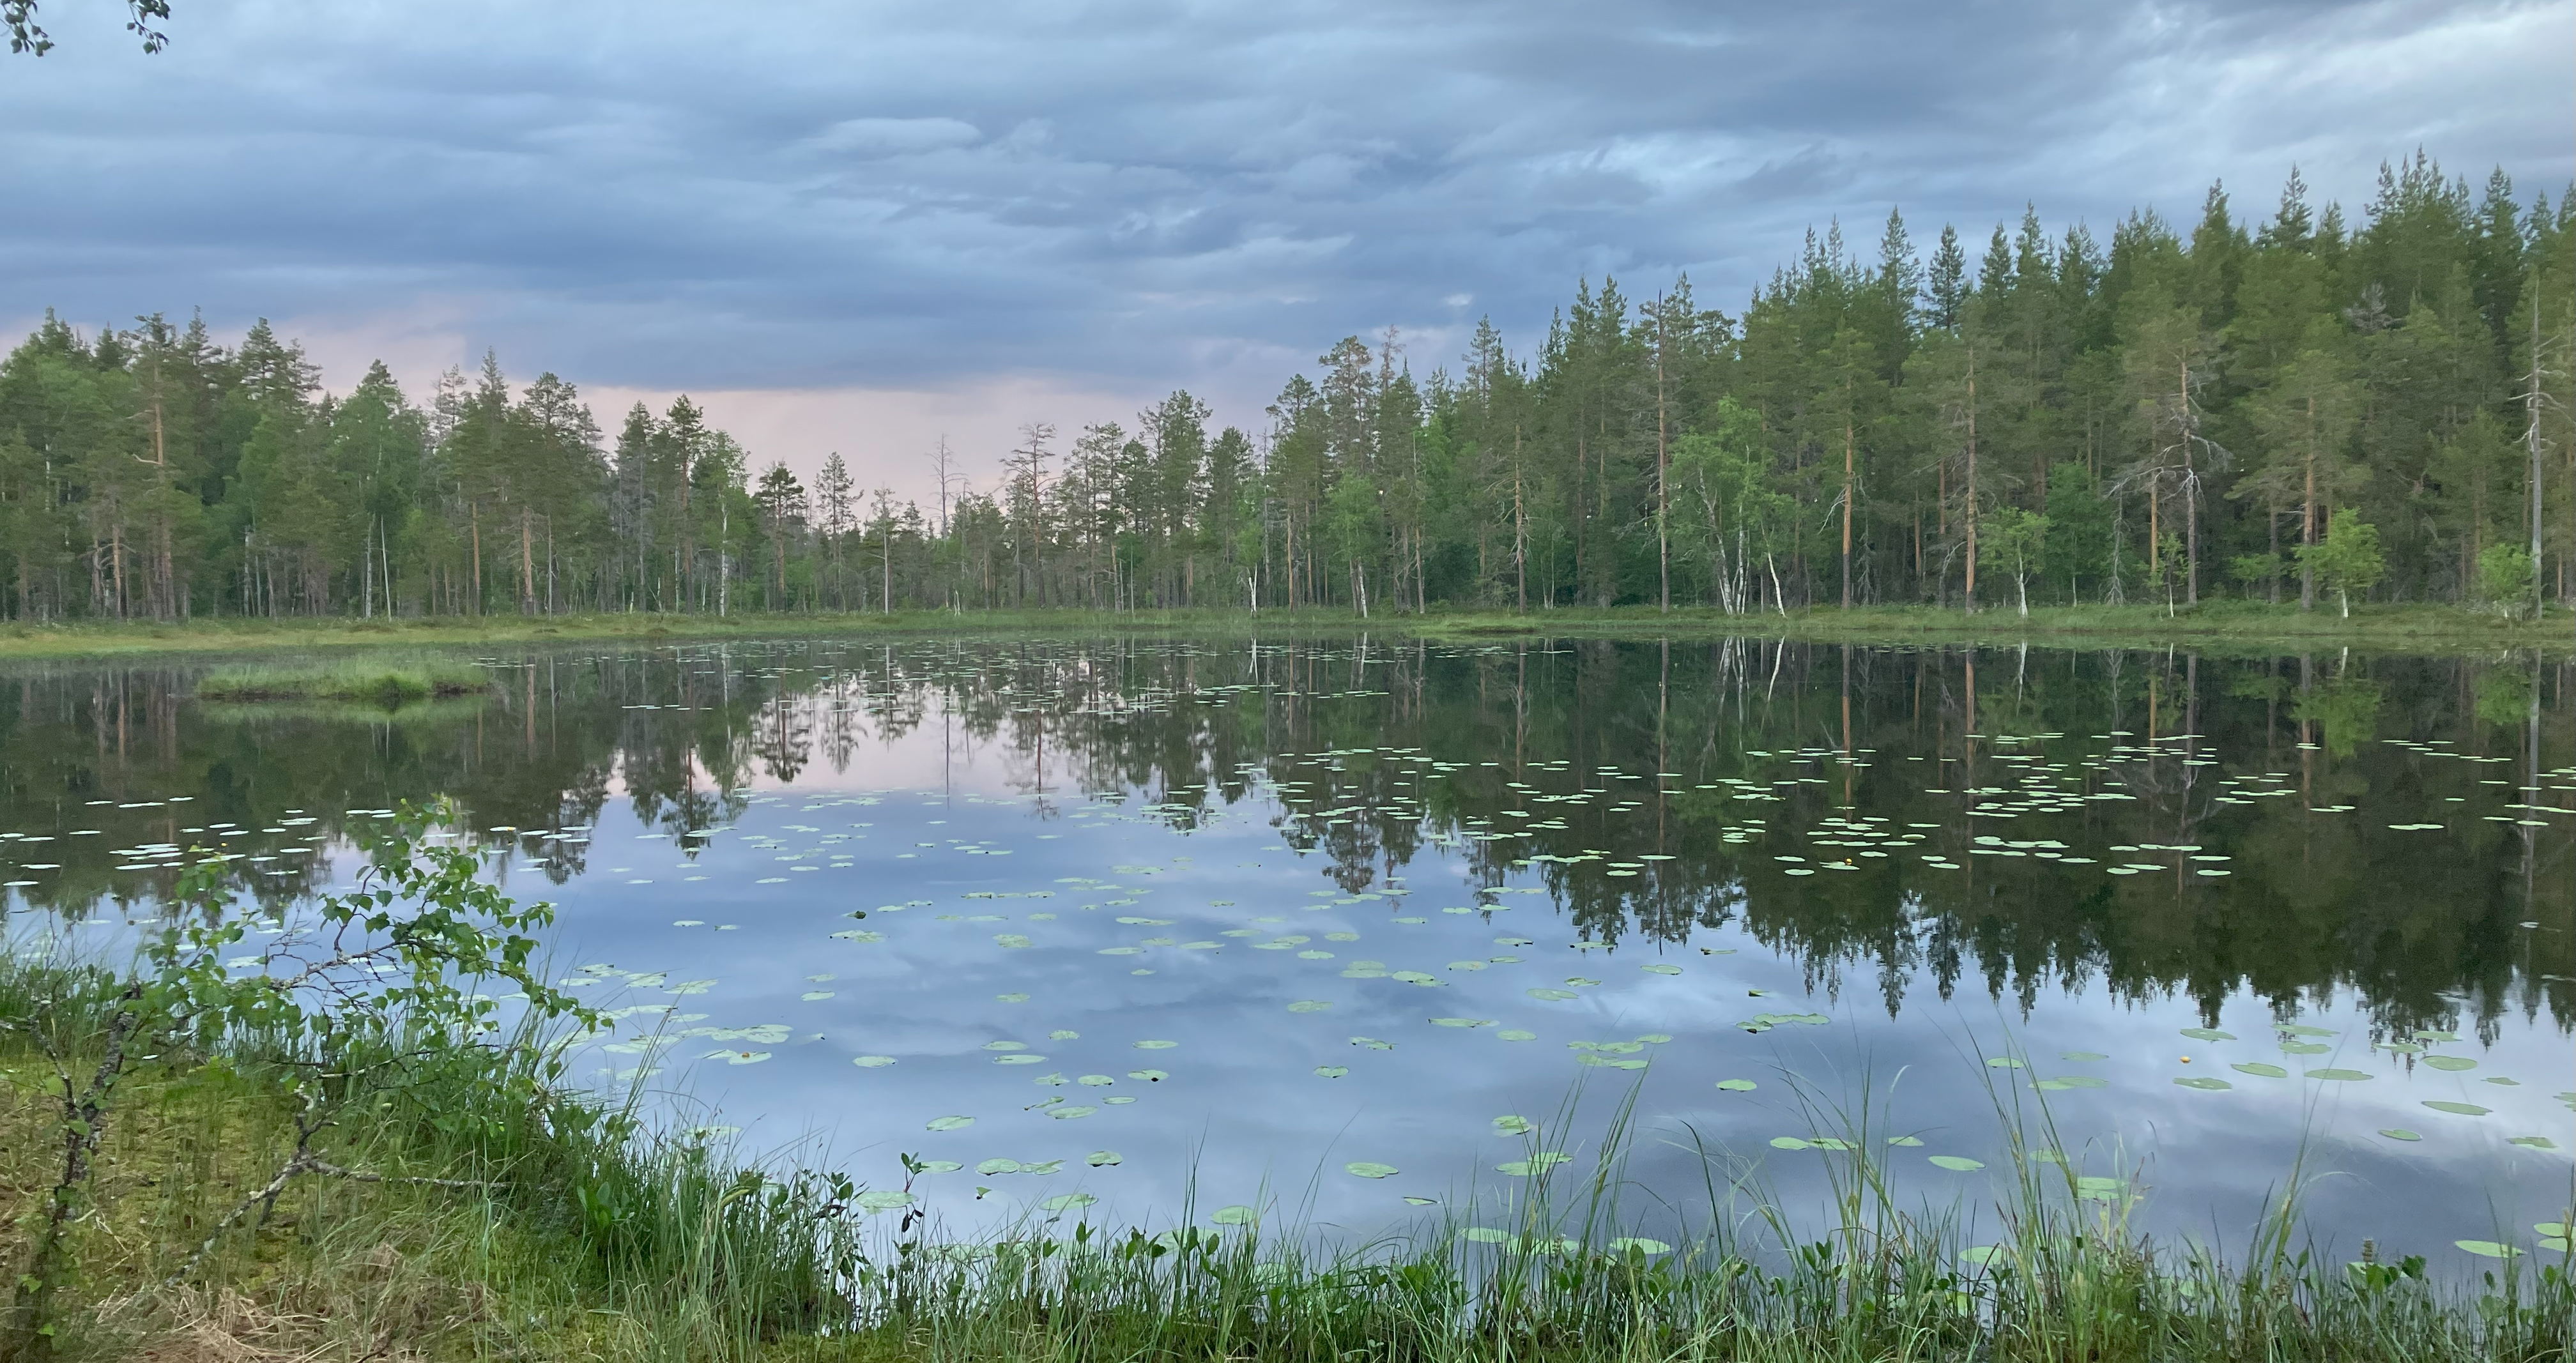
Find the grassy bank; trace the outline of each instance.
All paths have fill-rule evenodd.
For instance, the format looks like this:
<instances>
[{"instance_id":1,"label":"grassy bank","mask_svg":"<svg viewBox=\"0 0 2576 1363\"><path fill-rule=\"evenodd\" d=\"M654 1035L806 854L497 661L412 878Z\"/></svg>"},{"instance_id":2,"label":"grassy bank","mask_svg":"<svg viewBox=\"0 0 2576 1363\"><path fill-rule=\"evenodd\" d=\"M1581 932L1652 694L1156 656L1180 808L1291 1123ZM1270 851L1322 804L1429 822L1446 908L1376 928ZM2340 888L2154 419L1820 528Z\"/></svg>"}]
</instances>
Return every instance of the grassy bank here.
<instances>
[{"instance_id":1,"label":"grassy bank","mask_svg":"<svg viewBox=\"0 0 2576 1363\"><path fill-rule=\"evenodd\" d=\"M1695 1243L1677 1247L1625 1238L1615 1159L1600 1176L1543 1182L1492 1231L1428 1222L1413 1236L1336 1250L1323 1238L1251 1225L1127 1229L1089 1223L1077 1206L975 1243L944 1242L918 1220L827 1175L749 1160L648 1130L628 1107L561 1089L539 1038L522 1034L489 1051L488 1069L452 1068L342 1119L322 1140L332 1167L383 1177L305 1177L258 1208L263 1182L299 1149L296 1115L260 1077L297 1059L258 1037L235 1035L136 1072L100 1150L101 1182L73 1233L76 1265L46 1352L59 1358L248 1359L1037 1360L1684 1360L1743 1363L2238 1359L2435 1363L2474 1359L2565 1360L2575 1303L2562 1254L2523 1254L2476 1284L2430 1282L2398 1246L2370 1266L2328 1262L2299 1245L2291 1206L2232 1263L2132 1233L2124 1200L2064 1166L2028 1156L1996 1209L1901 1209L1880 1173L1873 1132L1848 1130L1834 1205L1799 1217L1769 1205L1730 1161L1712 1161L1713 1194L1727 1208ZM118 976L19 956L0 965L0 1018L21 1022L0 1045L0 1180L13 1220L0 1248L15 1272L62 1143L53 1088L97 1058L74 1048L118 1007Z\"/></svg>"},{"instance_id":2,"label":"grassy bank","mask_svg":"<svg viewBox=\"0 0 2576 1363\"><path fill-rule=\"evenodd\" d=\"M2225 600L2169 614L2164 606L2037 607L2026 618L2004 608L1978 612L1890 606L1734 616L1699 607L1660 613L1649 607L1500 611L1443 609L1362 620L1345 610L1246 611L1214 608L1107 613L1077 610L704 615L610 614L545 617L442 617L388 621L260 619L0 625L0 660L196 653L526 645L566 642L648 643L802 636L898 636L1011 633L1158 635L1348 634L1464 640L1526 636L1632 638L1780 637L1828 642L2034 644L2075 647L2172 645L2216 649L2303 651L2350 647L2390 652L2576 646L2576 613L2559 611L2534 621L2439 605L2363 607L2350 616Z\"/></svg>"}]
</instances>

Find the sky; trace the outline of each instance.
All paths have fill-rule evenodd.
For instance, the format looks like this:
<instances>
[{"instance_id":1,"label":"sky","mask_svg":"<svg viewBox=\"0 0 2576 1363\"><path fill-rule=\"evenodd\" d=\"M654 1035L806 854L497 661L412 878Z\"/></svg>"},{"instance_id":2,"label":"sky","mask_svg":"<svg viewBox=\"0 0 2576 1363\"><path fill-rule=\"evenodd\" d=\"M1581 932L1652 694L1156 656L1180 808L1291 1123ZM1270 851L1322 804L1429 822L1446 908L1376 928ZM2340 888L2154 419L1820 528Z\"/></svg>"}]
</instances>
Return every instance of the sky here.
<instances>
[{"instance_id":1,"label":"sky","mask_svg":"<svg viewBox=\"0 0 2576 1363\"><path fill-rule=\"evenodd\" d=\"M1427 2L845 4L644 0L175 0L165 52L141 54L115 0L43 0L53 53L1 59L0 325L24 332L51 306L85 329L194 308L228 336L262 315L305 344L340 389L382 357L414 392L492 348L515 379L550 370L578 384L608 427L629 403L689 393L753 452L808 472L837 449L865 483L931 497L928 449L944 435L967 471L986 481L1023 423L1122 420L1179 386L1250 429L1283 381L1345 335L1396 333L1416 370L1452 366L1481 315L1527 351L1580 278L1615 275L1633 295L1689 275L1702 302L1729 310L1833 219L1867 252L1894 207L1927 249L1946 220L1974 245L2030 202L2055 230L2083 220L2100 236L2135 207L2190 221L2218 179L2242 216L2267 216L2293 163L2321 198L2366 203L2382 161L2422 149L2478 185L2495 166L2556 200L2576 176L2576 3L2139 2L2135 0Z\"/></svg>"}]
</instances>

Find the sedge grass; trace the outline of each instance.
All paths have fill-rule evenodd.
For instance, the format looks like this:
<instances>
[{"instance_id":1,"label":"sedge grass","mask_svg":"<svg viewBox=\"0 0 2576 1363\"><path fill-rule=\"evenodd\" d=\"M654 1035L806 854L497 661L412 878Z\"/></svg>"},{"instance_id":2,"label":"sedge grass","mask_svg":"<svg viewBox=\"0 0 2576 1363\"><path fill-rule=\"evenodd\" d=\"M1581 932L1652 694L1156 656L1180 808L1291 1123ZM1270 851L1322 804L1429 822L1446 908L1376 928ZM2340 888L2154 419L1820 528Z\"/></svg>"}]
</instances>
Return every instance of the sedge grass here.
<instances>
[{"instance_id":1,"label":"sedge grass","mask_svg":"<svg viewBox=\"0 0 2576 1363\"><path fill-rule=\"evenodd\" d=\"M399 658L361 657L298 665L238 664L214 669L199 681L195 692L200 699L231 702L324 701L392 707L433 699L470 696L489 690L490 681L483 669L452 659L433 657Z\"/></svg>"}]
</instances>

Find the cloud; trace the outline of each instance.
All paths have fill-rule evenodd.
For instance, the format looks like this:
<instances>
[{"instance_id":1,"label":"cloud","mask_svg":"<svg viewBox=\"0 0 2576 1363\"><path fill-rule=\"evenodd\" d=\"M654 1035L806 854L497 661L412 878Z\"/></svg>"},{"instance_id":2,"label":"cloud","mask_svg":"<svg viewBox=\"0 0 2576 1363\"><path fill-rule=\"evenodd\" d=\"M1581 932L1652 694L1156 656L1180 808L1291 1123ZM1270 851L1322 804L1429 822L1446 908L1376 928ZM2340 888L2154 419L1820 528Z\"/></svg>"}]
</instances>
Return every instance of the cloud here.
<instances>
[{"instance_id":1,"label":"cloud","mask_svg":"<svg viewBox=\"0 0 2576 1363\"><path fill-rule=\"evenodd\" d=\"M889 157L924 153L969 145L982 139L980 131L970 124L951 118L855 118L834 123L807 143L816 151L852 153L864 157Z\"/></svg>"},{"instance_id":2,"label":"cloud","mask_svg":"<svg viewBox=\"0 0 2576 1363\"><path fill-rule=\"evenodd\" d=\"M2218 176L2257 214L2294 160L2322 194L2362 199L2381 160L2422 146L2476 178L2494 163L2553 195L2576 171L2563 57L2576 37L2576 2L2005 0L1969 8L1852 0L1803 5L1651 0L1572 6L1515 0L1056 3L690 6L674 0L181 5L169 52L142 58L115 28L116 6L63 7L56 54L7 66L0 216L0 317L56 306L87 322L201 305L219 326L290 316L354 346L380 326L391 348L452 334L462 361L493 344L512 365L635 390L966 392L1030 379L1067 392L1203 391L1229 420L1250 421L1287 371L1346 334L1404 327L1418 366L1452 361L1469 304L1527 346L1580 274L1652 285L1688 269L1706 300L1732 307L1817 224L1839 215L1861 241L1899 204L1925 243L1949 219L1973 242L2032 200L2049 221L2106 223L2141 203L2186 216Z\"/></svg>"}]
</instances>

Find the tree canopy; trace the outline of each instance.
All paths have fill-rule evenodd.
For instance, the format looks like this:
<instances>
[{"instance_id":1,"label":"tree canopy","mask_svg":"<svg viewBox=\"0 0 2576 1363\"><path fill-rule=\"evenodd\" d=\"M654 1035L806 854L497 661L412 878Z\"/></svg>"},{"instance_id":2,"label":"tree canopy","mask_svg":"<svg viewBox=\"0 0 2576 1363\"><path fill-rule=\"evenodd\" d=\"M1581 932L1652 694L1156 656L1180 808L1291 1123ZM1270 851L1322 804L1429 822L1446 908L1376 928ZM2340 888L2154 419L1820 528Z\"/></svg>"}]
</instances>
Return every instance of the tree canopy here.
<instances>
[{"instance_id":1,"label":"tree canopy","mask_svg":"<svg viewBox=\"0 0 2576 1363\"><path fill-rule=\"evenodd\" d=\"M1669 604L1758 612L1836 603L2194 602L2216 594L2485 602L2507 589L2567 600L2576 587L2576 443L2568 429L2576 270L2569 199L2520 201L2501 170L2478 191L2421 154L2389 165L2356 224L2292 176L2267 219L2249 226L2216 186L2189 229L2135 211L2100 242L2082 224L2051 233L2034 209L1993 229L1981 254L1945 224L1927 261L1893 212L1867 261L1830 224L1732 314L1701 304L1686 277L1642 294L1622 280L1584 280L1526 354L1480 323L1461 356L1420 369L1399 332L1340 339L1283 384L1257 429L1215 428L1208 403L1178 391L1125 424L1028 427L985 486L962 478L943 443L934 505L901 499L834 454L810 486L775 457L755 458L686 398L602 425L561 377L514 383L493 356L416 401L378 364L347 394L324 393L299 347L258 323L234 345L157 315L86 336L52 316L0 363L0 607L13 617L1046 607L1325 606L1360 612Z\"/></svg>"}]
</instances>

